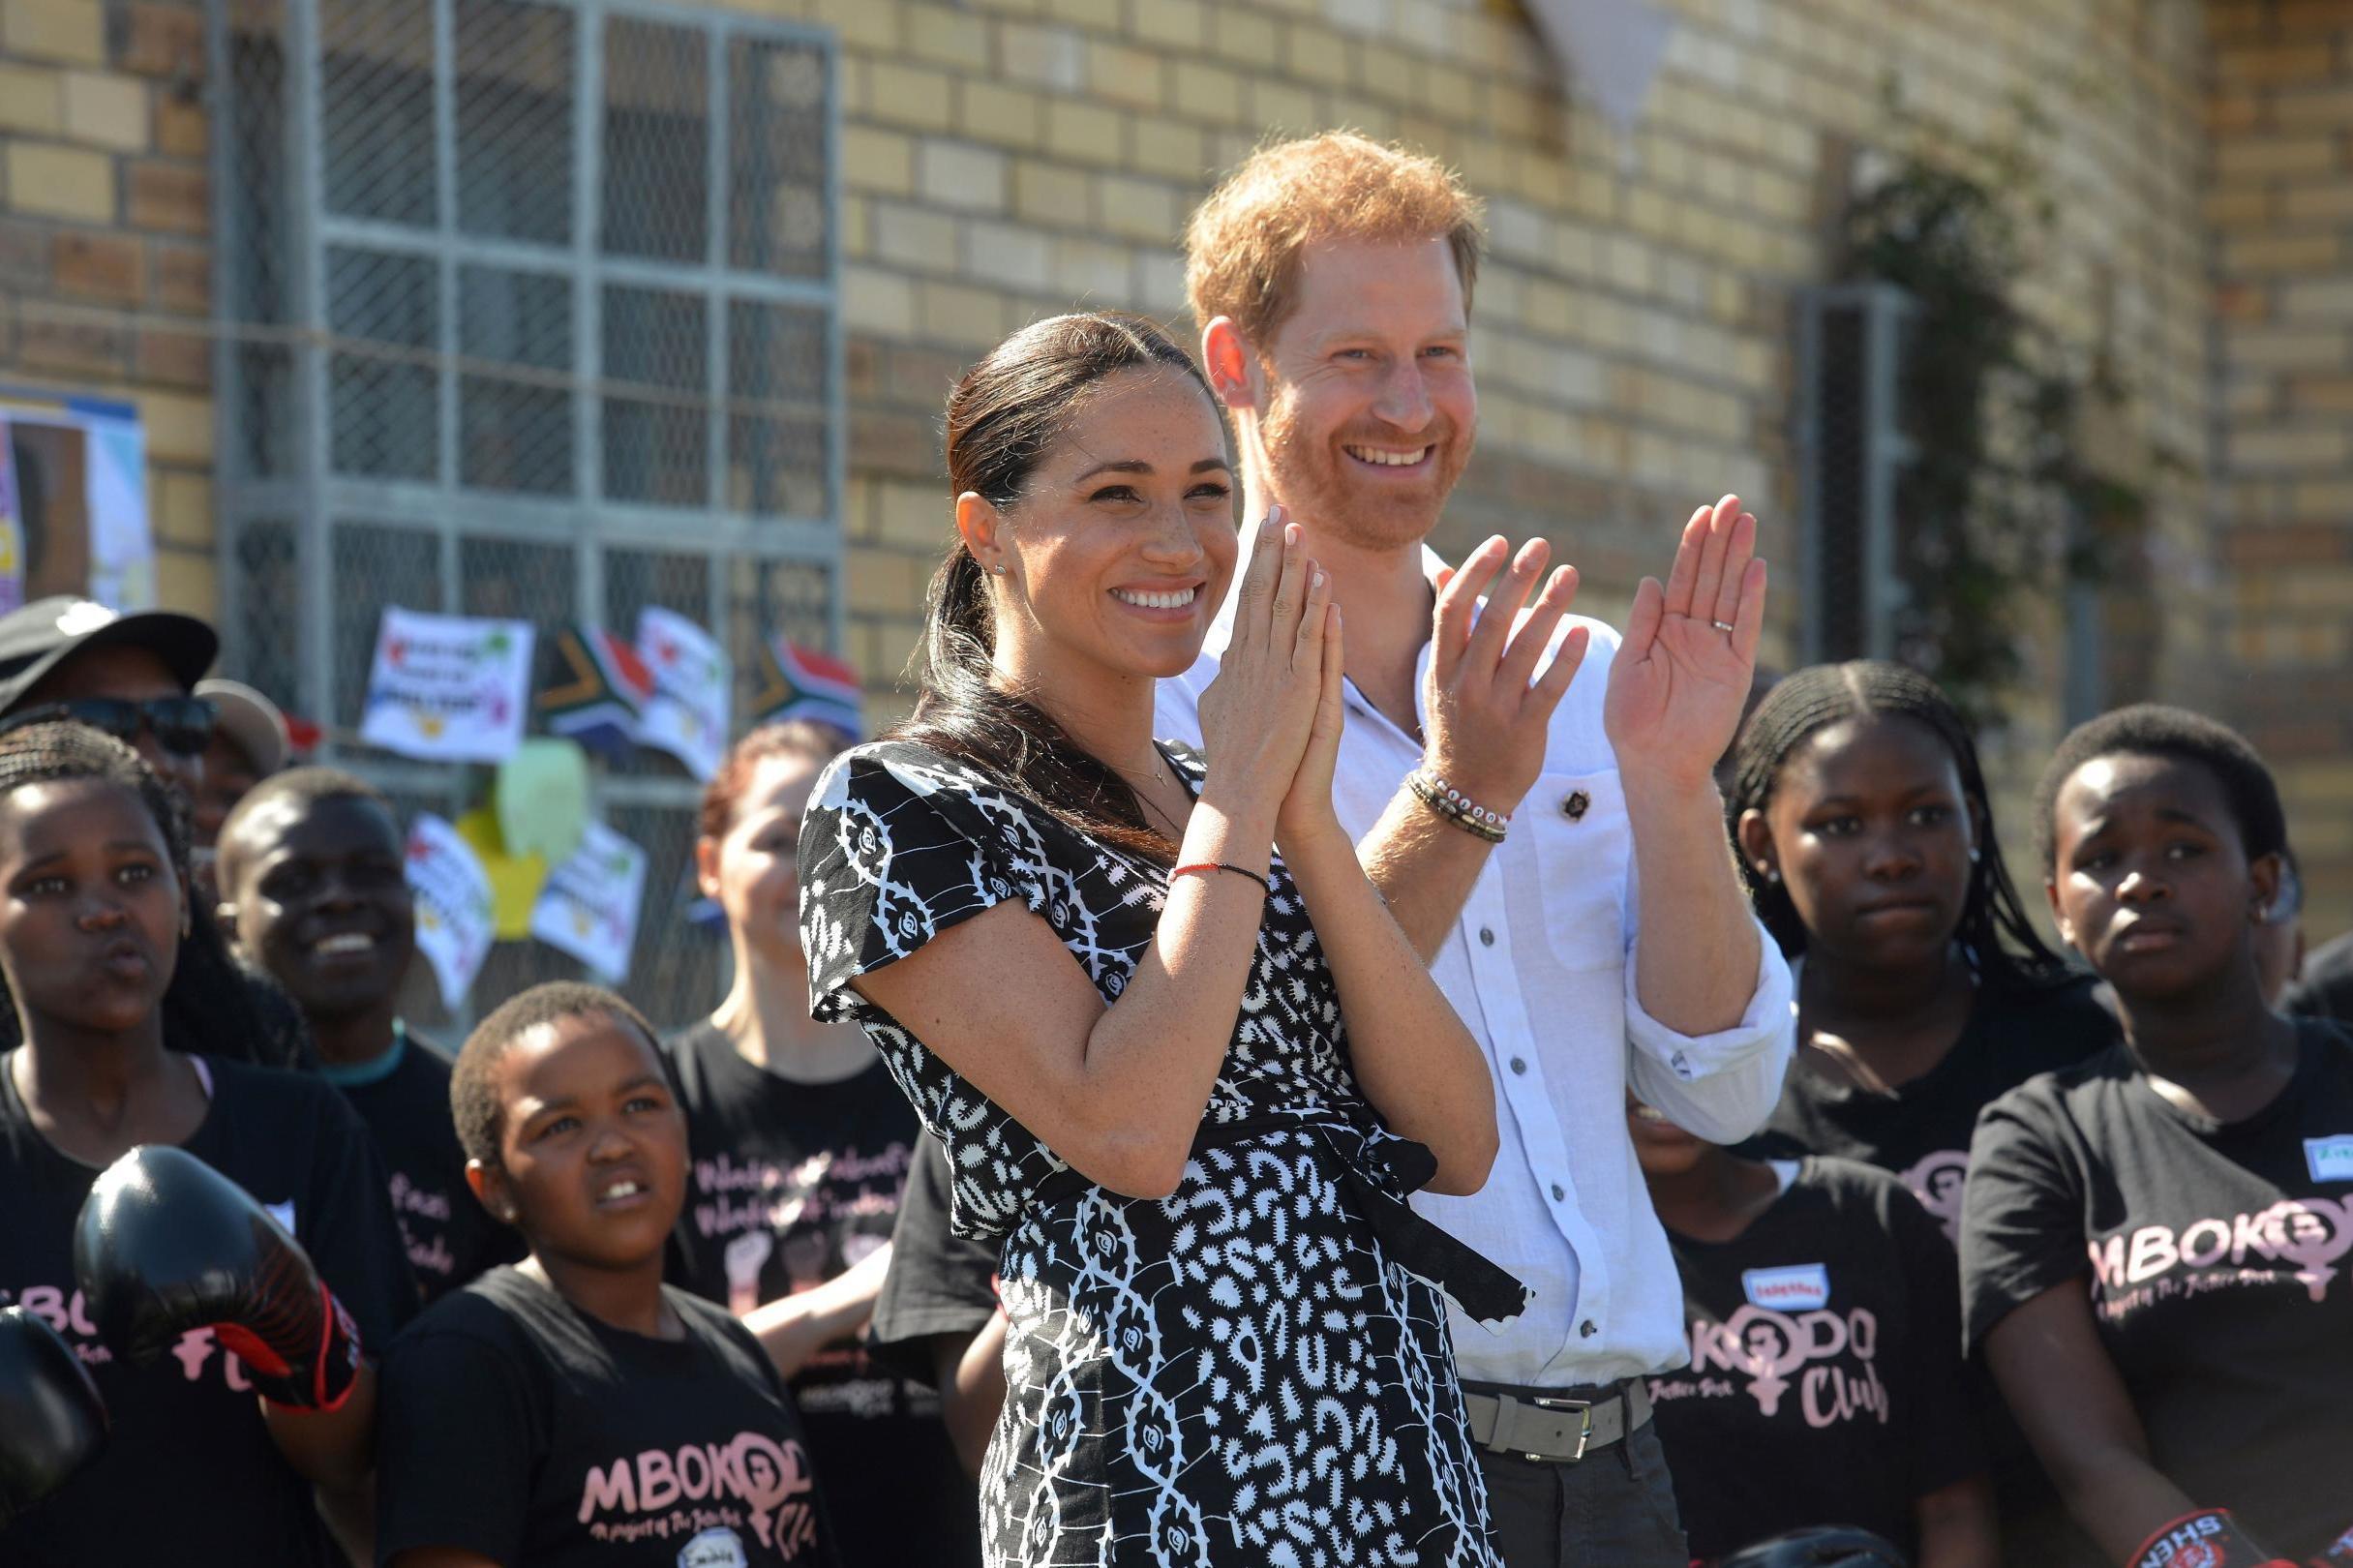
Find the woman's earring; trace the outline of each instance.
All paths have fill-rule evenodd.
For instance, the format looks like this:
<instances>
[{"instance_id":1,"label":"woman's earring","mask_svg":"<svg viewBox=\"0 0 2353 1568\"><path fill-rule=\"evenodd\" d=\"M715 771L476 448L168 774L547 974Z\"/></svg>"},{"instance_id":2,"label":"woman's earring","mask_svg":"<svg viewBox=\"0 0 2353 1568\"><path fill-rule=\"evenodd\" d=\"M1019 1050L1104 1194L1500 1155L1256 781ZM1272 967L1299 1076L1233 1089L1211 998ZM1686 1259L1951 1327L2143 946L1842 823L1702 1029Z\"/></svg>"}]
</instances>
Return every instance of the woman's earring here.
<instances>
[{"instance_id":1,"label":"woman's earring","mask_svg":"<svg viewBox=\"0 0 2353 1568\"><path fill-rule=\"evenodd\" d=\"M1969 860L1974 865L1981 862L1981 849L1973 846L1969 852Z\"/></svg>"},{"instance_id":2,"label":"woman's earring","mask_svg":"<svg viewBox=\"0 0 2353 1568\"><path fill-rule=\"evenodd\" d=\"M1757 873L1769 885L1778 886L1781 881L1781 876L1777 869L1761 860L1756 866Z\"/></svg>"}]
</instances>

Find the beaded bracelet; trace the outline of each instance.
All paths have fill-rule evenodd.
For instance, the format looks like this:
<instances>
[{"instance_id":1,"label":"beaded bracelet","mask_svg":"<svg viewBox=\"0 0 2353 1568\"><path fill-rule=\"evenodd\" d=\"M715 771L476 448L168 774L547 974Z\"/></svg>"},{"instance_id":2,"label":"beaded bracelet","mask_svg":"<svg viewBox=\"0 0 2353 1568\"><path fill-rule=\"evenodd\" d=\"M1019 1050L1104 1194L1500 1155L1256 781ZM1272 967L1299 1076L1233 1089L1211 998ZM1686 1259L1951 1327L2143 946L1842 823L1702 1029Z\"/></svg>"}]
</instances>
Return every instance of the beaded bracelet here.
<instances>
[{"instance_id":1,"label":"beaded bracelet","mask_svg":"<svg viewBox=\"0 0 2353 1568\"><path fill-rule=\"evenodd\" d=\"M1510 825L1510 815L1479 806L1467 797L1426 769L1418 769L1406 777L1406 785L1425 806L1444 820L1491 844L1503 843Z\"/></svg>"}]
</instances>

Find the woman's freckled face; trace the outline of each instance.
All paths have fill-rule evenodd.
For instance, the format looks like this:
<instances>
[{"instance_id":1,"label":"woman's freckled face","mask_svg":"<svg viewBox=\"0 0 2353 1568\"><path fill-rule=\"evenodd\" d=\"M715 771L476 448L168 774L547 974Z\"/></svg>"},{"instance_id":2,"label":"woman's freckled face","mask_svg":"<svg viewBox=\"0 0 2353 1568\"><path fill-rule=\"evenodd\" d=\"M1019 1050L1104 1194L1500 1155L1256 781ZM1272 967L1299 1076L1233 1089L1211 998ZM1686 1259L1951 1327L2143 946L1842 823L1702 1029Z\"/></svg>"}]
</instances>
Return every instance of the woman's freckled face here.
<instances>
[{"instance_id":1,"label":"woman's freckled face","mask_svg":"<svg viewBox=\"0 0 2353 1568\"><path fill-rule=\"evenodd\" d=\"M1011 573L998 579L1000 647L1017 670L1052 670L1075 659L1118 675L1161 678L1182 674L1196 658L1232 574L1238 551L1231 474L1220 414L1197 382L1173 368L1125 371L1095 386L1014 503L1001 510L998 545Z\"/></svg>"}]
</instances>

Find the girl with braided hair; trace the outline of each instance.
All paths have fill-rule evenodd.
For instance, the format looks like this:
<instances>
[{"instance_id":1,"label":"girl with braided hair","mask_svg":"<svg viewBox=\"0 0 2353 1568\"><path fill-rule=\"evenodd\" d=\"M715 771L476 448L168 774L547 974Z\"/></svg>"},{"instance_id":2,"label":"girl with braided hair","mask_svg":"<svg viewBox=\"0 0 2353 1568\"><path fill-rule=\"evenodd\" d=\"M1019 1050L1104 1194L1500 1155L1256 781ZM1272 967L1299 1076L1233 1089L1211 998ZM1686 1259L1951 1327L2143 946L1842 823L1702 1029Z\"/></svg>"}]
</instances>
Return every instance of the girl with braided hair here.
<instances>
[{"instance_id":1,"label":"girl with braided hair","mask_svg":"<svg viewBox=\"0 0 2353 1568\"><path fill-rule=\"evenodd\" d=\"M2093 997L2091 979L2072 973L2036 934L2002 863L1991 806L1974 741L1956 708L1925 675L1886 661L1806 667L1781 681L1761 703L1736 740L1728 816L1738 859L1760 916L1796 970L1799 1049L1758 1151L1777 1157L1837 1156L1894 1171L1953 1238L1972 1132L1980 1107L2032 1075L2074 1063L2114 1041L2115 1022Z\"/></svg>"},{"instance_id":2,"label":"girl with braided hair","mask_svg":"<svg viewBox=\"0 0 2353 1568\"><path fill-rule=\"evenodd\" d=\"M181 799L122 742L79 723L36 723L0 736L0 973L18 1043L0 1059L0 1303L43 1318L89 1368L111 1421L106 1444L59 1489L5 1525L0 1558L30 1565L104 1562L326 1565L341 1560L320 1521L319 1502L340 1520L362 1519L373 1458L374 1375L361 1347L385 1342L416 1299L378 1162L353 1111L319 1078L194 1054L166 999L192 926L187 826ZM0 1442L25 1439L13 1419Z\"/></svg>"},{"instance_id":3,"label":"girl with braided hair","mask_svg":"<svg viewBox=\"0 0 2353 1568\"><path fill-rule=\"evenodd\" d=\"M1972 1135L1981 1107L2022 1082L2101 1051L2117 1038L2113 1017L2094 999L2092 980L2071 971L2037 936L2003 865L1988 793L1969 727L1931 678L1889 661L1858 661L1800 669L1768 692L1737 738L1728 815L1739 864L1762 920L1791 958L1796 982L1798 1048L1766 1129L1744 1152L1785 1161L1832 1156L1892 1172L1955 1242ZM1975 1366L1969 1380L1984 1432L2005 1540L2039 1532L2057 1498Z\"/></svg>"}]
</instances>

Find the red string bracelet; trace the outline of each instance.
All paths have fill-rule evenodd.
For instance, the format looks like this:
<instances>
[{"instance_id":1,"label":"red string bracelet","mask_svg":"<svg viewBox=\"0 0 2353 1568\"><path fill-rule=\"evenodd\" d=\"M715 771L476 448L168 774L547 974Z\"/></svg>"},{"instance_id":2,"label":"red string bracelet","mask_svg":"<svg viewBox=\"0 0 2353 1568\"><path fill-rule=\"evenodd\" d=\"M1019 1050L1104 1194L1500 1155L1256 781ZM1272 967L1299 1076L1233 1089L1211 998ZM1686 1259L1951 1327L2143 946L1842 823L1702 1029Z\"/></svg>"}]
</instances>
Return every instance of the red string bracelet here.
<instances>
[{"instance_id":1,"label":"red string bracelet","mask_svg":"<svg viewBox=\"0 0 2353 1568\"><path fill-rule=\"evenodd\" d=\"M1229 871L1243 876L1256 883L1271 896L1271 884L1268 878L1240 866L1222 862L1199 862L1175 866L1170 873L1170 878L1195 873L1215 873L1221 871Z\"/></svg>"}]
</instances>

